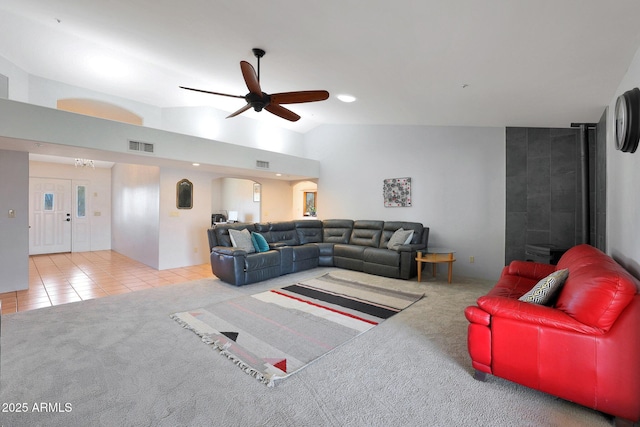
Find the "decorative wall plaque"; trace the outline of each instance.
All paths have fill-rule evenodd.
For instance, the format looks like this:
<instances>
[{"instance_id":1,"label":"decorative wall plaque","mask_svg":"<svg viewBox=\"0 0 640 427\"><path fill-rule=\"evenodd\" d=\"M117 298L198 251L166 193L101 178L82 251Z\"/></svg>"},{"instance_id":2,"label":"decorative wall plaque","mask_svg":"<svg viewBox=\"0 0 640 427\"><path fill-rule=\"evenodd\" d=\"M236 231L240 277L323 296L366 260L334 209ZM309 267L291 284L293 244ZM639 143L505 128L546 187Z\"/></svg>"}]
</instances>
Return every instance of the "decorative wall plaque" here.
<instances>
[{"instance_id":1,"label":"decorative wall plaque","mask_svg":"<svg viewBox=\"0 0 640 427\"><path fill-rule=\"evenodd\" d=\"M411 201L411 179L409 176L404 178L399 178L385 179L383 185L383 191L384 207L408 207L412 206Z\"/></svg>"}]
</instances>

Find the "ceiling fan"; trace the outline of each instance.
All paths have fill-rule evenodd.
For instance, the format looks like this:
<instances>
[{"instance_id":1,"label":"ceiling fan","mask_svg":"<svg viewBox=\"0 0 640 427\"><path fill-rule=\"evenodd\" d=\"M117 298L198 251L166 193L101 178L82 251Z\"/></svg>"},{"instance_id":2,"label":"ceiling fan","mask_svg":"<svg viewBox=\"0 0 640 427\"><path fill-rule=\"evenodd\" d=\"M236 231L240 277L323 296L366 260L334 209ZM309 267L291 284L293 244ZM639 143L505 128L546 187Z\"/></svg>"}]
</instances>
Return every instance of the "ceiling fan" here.
<instances>
[{"instance_id":1,"label":"ceiling fan","mask_svg":"<svg viewBox=\"0 0 640 427\"><path fill-rule=\"evenodd\" d=\"M258 61L258 73L249 62L243 61L240 62L241 71L249 92L246 96L228 94L186 87L181 86L179 88L211 94L244 99L247 103L245 106L234 112L226 118L234 117L252 108L257 112L259 112L264 109L275 115L290 121L296 121L300 119L300 116L292 111L282 106L282 104L290 104L312 102L326 100L329 96L329 92L321 90L286 92L272 94L268 94L262 91L260 84L260 60L265 54L264 49L254 48L252 50Z\"/></svg>"}]
</instances>

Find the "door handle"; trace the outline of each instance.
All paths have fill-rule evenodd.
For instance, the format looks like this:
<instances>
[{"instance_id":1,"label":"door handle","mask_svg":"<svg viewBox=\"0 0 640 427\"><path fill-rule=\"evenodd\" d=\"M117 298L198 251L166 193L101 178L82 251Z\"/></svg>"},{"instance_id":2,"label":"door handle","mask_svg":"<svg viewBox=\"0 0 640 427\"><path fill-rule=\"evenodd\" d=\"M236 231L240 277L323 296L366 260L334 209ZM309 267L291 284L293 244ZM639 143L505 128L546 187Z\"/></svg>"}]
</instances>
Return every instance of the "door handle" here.
<instances>
[{"instance_id":1,"label":"door handle","mask_svg":"<svg viewBox=\"0 0 640 427\"><path fill-rule=\"evenodd\" d=\"M71 218L66 218L66 221L69 222L71 221Z\"/></svg>"}]
</instances>

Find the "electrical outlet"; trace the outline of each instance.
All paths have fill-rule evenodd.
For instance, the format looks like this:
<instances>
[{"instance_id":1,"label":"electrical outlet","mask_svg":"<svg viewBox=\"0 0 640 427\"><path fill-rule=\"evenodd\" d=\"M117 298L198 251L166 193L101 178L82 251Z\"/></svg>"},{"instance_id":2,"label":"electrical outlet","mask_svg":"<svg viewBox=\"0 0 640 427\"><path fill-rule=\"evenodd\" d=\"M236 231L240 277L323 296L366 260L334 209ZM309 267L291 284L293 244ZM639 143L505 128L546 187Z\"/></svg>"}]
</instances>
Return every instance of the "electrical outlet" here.
<instances>
[{"instance_id":1,"label":"electrical outlet","mask_svg":"<svg viewBox=\"0 0 640 427\"><path fill-rule=\"evenodd\" d=\"M474 256L470 256L469 258L469 262L472 263L476 262L475 261L475 257Z\"/></svg>"}]
</instances>

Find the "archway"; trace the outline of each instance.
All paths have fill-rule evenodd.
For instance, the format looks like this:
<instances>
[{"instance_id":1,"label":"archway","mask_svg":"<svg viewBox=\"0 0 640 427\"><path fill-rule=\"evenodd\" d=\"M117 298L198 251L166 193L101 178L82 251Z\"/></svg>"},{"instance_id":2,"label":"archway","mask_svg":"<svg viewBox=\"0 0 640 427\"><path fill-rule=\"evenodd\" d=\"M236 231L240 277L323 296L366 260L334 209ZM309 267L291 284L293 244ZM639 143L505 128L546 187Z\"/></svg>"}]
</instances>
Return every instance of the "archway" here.
<instances>
[{"instance_id":1,"label":"archway","mask_svg":"<svg viewBox=\"0 0 640 427\"><path fill-rule=\"evenodd\" d=\"M57 100L57 109L95 117L111 120L138 125L143 125L143 118L126 109L107 102L89 99L77 98L68 98Z\"/></svg>"},{"instance_id":2,"label":"archway","mask_svg":"<svg viewBox=\"0 0 640 427\"><path fill-rule=\"evenodd\" d=\"M304 218L313 217L318 215L318 206L317 183L310 181L303 181L295 184L293 188L293 214L294 218Z\"/></svg>"}]
</instances>

